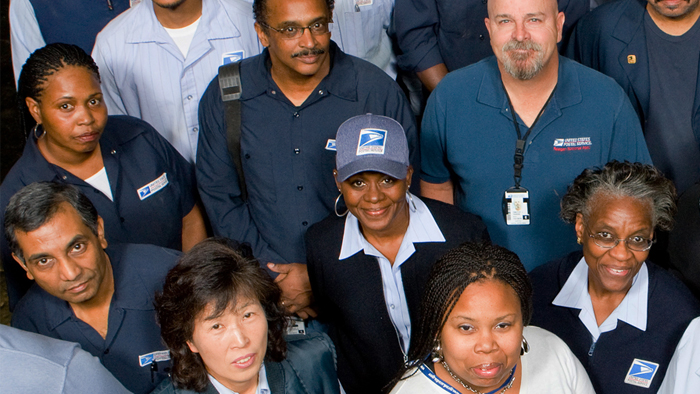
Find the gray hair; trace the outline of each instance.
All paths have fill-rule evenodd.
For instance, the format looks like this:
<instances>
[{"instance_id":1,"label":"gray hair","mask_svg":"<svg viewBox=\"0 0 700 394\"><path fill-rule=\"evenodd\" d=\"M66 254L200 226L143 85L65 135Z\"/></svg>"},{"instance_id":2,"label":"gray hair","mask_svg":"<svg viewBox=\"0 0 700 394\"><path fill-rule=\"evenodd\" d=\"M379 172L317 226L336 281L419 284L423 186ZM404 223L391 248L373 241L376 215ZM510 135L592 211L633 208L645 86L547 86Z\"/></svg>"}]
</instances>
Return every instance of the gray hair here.
<instances>
[{"instance_id":1,"label":"gray hair","mask_svg":"<svg viewBox=\"0 0 700 394\"><path fill-rule=\"evenodd\" d=\"M599 196L623 197L630 197L640 201L648 203L652 213L652 226L668 232L673 226L674 217L677 210L676 201L676 189L672 182L663 176L661 172L654 167L648 164L611 161L602 168L598 167L584 170L574 181L562 199L560 216L566 223L574 223L579 212L583 215L584 221L589 219L592 208L592 201Z\"/></svg>"},{"instance_id":2,"label":"gray hair","mask_svg":"<svg viewBox=\"0 0 700 394\"><path fill-rule=\"evenodd\" d=\"M35 182L21 189L11 197L6 209L4 223L5 234L11 250L20 260L24 261L21 249L17 243L16 232L31 232L43 226L58 212L63 203L67 203L77 211L83 223L97 236L98 230L98 214L94 206L88 198L84 195L73 185L50 182Z\"/></svg>"}]
</instances>

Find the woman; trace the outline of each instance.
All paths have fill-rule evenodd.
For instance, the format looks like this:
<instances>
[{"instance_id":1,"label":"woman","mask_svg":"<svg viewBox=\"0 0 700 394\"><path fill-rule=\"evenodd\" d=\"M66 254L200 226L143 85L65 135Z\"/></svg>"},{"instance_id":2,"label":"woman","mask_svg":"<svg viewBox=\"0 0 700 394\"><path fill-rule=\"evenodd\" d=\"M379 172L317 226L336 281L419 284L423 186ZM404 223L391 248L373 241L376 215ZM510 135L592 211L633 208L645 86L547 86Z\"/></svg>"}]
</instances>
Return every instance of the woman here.
<instances>
[{"instance_id":1,"label":"woman","mask_svg":"<svg viewBox=\"0 0 700 394\"><path fill-rule=\"evenodd\" d=\"M338 374L347 393L379 393L391 380L402 364L410 343L412 323L416 321L420 299L426 279L434 262L448 249L468 240L489 240L486 228L478 217L461 211L453 206L430 200L422 200L408 192L413 171L409 164L408 146L402 126L393 119L375 115L364 115L351 118L340 126L336 138L336 168L334 174L340 194L336 203L336 213L310 228L306 236L308 272L320 319L330 325L330 334L338 353ZM337 207L342 197L348 210Z\"/></svg>"},{"instance_id":2,"label":"woman","mask_svg":"<svg viewBox=\"0 0 700 394\"><path fill-rule=\"evenodd\" d=\"M29 136L22 156L9 173L0 188L0 208L2 212L13 194L24 186L37 181L52 181L74 184L92 201L105 223L105 229L111 241L130 243L147 243L179 250L187 250L206 236L203 218L195 202L196 196L193 168L148 124L135 118L123 116L107 116L107 108L103 102L98 69L92 58L77 46L57 43L48 45L34 52L23 67L18 84L20 104L35 120L36 124ZM11 264L6 266L11 304L16 303L26 290L28 282L18 266ZM3 261L11 261L10 253L3 236L0 245Z\"/></svg>"},{"instance_id":3,"label":"woman","mask_svg":"<svg viewBox=\"0 0 700 394\"><path fill-rule=\"evenodd\" d=\"M700 313L698 303L684 285L665 271L646 260L654 241L655 229L670 230L676 209L674 185L653 167L637 163L621 163L613 161L600 168L584 170L576 179L561 202L561 217L567 222L575 224L576 237L583 250L535 269L531 274L535 294L533 323L553 332L563 339L586 368L598 394L630 392L643 389L647 392L657 392L675 348L689 322Z\"/></svg>"},{"instance_id":4,"label":"woman","mask_svg":"<svg viewBox=\"0 0 700 394\"><path fill-rule=\"evenodd\" d=\"M242 394L266 393L277 394L326 394L339 393L333 349L330 340L323 334L311 334L284 341L286 317L280 303L280 290L254 259L245 257L220 240L208 239L191 249L167 275L162 294L156 295L156 309L163 339L170 350L172 364L171 379L167 379L152 393L163 394L173 393Z\"/></svg>"},{"instance_id":5,"label":"woman","mask_svg":"<svg viewBox=\"0 0 700 394\"><path fill-rule=\"evenodd\" d=\"M577 393L594 393L592 386L582 366L563 342L550 332L537 327L527 326L532 312L532 289L525 269L515 254L501 247L482 244L466 243L444 255L434 266L427 284L422 303L422 311L418 334L410 349L409 360L391 394L470 393L508 394L549 393L554 394Z\"/></svg>"}]
</instances>

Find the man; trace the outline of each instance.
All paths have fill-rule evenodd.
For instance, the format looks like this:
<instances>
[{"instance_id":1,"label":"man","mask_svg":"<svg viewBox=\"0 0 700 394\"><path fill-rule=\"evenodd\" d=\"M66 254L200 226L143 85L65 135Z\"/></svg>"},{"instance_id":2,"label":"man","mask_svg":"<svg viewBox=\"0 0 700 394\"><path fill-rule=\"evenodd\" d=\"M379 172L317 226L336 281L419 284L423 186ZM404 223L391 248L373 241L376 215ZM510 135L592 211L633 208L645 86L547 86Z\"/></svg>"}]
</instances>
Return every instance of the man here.
<instances>
[{"instance_id":1,"label":"man","mask_svg":"<svg viewBox=\"0 0 700 394\"><path fill-rule=\"evenodd\" d=\"M487 16L487 0L396 0L395 24L398 44L403 53L399 58L399 66L410 71L416 71L424 86L431 92L449 71L453 71L476 62L493 54L487 40L487 31L480 22ZM589 5L588 0L559 0L559 10L566 13L567 19L563 29L566 38L578 19L588 11Z\"/></svg>"},{"instance_id":2,"label":"man","mask_svg":"<svg viewBox=\"0 0 700 394\"><path fill-rule=\"evenodd\" d=\"M328 24L331 19L333 2L329 0L256 0L254 4L255 28L261 43L266 48L261 55L242 61L240 65L242 92L241 101L241 157L248 199L243 201L237 172L227 149L226 125L218 79L214 79L201 100L200 109L201 130L196 164L198 188L215 234L250 243L260 262L295 263L306 261L303 236L308 227L333 212L333 204L338 194L332 174L335 163L334 137L340 124L354 115L371 113L388 116L399 121L406 131L413 165L418 165L417 135L412 112L403 93L393 80L376 67L362 60L344 54L330 39ZM310 294L305 264L272 267L277 271L286 273L277 278L286 296L285 303L294 312L294 296L289 293L290 282L296 282L306 295Z\"/></svg>"},{"instance_id":3,"label":"man","mask_svg":"<svg viewBox=\"0 0 700 394\"><path fill-rule=\"evenodd\" d=\"M83 393L124 394L129 393L97 359L80 348L78 344L59 340L13 328L0 324L0 370L6 378L0 380L0 393L34 393L57 394Z\"/></svg>"},{"instance_id":4,"label":"man","mask_svg":"<svg viewBox=\"0 0 700 394\"><path fill-rule=\"evenodd\" d=\"M91 202L72 185L45 182L30 184L15 194L7 207L5 219L5 233L13 252L13 257L36 283L17 305L12 317L12 325L17 328L80 344L86 351L99 358L102 363L126 388L135 393L149 393L167 374L169 354L160 339L160 330L156 322L153 301L155 292L160 290L166 273L174 266L178 257L178 252L150 245L139 244L106 245L103 222Z\"/></svg>"},{"instance_id":5,"label":"man","mask_svg":"<svg viewBox=\"0 0 700 394\"><path fill-rule=\"evenodd\" d=\"M584 64L614 78L628 95L641 121L646 140L653 163L677 186L679 196L700 178L700 0L622 0L600 6L579 22L569 47L574 58Z\"/></svg>"},{"instance_id":6,"label":"man","mask_svg":"<svg viewBox=\"0 0 700 394\"><path fill-rule=\"evenodd\" d=\"M113 21L98 35L92 55L100 69L103 93L110 115L125 114L141 118L152 125L190 162L195 160L199 127L197 113L199 100L220 65L258 54L260 47L253 29L250 4L242 0L144 0Z\"/></svg>"},{"instance_id":7,"label":"man","mask_svg":"<svg viewBox=\"0 0 700 394\"><path fill-rule=\"evenodd\" d=\"M649 162L649 156L634 111L621 89L605 76L558 55L557 42L561 40L565 15L557 10L555 0L491 0L488 7L489 17L485 21L495 55L469 67L450 74L431 96L424 116L421 140L423 162L421 189L424 196L459 205L463 209L480 215L486 224L493 242L516 252L528 270L575 249L576 244L558 215L559 201L569 183L585 168L603 165L611 159Z\"/></svg>"}]
</instances>

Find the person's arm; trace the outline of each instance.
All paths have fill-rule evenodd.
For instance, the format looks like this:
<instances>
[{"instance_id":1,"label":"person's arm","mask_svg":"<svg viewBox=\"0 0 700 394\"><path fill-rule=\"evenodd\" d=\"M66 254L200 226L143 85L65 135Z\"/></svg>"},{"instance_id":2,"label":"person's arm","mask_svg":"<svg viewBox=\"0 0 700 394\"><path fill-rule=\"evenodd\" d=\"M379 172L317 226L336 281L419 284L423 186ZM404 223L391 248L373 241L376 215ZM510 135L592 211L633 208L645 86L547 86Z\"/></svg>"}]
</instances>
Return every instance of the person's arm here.
<instances>
[{"instance_id":1,"label":"person's arm","mask_svg":"<svg viewBox=\"0 0 700 394\"><path fill-rule=\"evenodd\" d=\"M12 61L16 86L21 72L22 67L31 54L37 49L44 47L46 44L42 34L32 6L29 0L11 0L9 8L9 17Z\"/></svg>"},{"instance_id":2,"label":"person's arm","mask_svg":"<svg viewBox=\"0 0 700 394\"><path fill-rule=\"evenodd\" d=\"M444 63L440 63L425 70L417 72L417 75L425 87L428 91L432 92L441 80L447 75L448 71Z\"/></svg>"},{"instance_id":3,"label":"person's arm","mask_svg":"<svg viewBox=\"0 0 700 394\"><path fill-rule=\"evenodd\" d=\"M109 115L129 115L137 117L141 117L140 111L127 112L126 106L117 83L117 79L114 74L111 61L114 57L119 55L110 52L110 46L107 40L108 35L104 36L100 33L96 38L95 45L92 52L92 56L99 69L103 99L108 109ZM138 108L138 99L135 95L129 98L136 108Z\"/></svg>"},{"instance_id":4,"label":"person's arm","mask_svg":"<svg viewBox=\"0 0 700 394\"><path fill-rule=\"evenodd\" d=\"M207 237L205 222L198 204L195 204L191 211L183 218L182 231L182 251L186 252L198 243Z\"/></svg>"},{"instance_id":5,"label":"person's arm","mask_svg":"<svg viewBox=\"0 0 700 394\"><path fill-rule=\"evenodd\" d=\"M444 63L438 45L437 33L439 26L439 13L437 7L436 0L396 0L394 12L397 42L403 53L398 58L399 66L405 70L421 72Z\"/></svg>"},{"instance_id":6,"label":"person's arm","mask_svg":"<svg viewBox=\"0 0 700 394\"><path fill-rule=\"evenodd\" d=\"M613 127L610 154L607 161L614 160L622 161L627 160L631 162L639 162L647 164L653 164L646 143L641 127L640 121L629 100L621 88L615 86L619 91L619 101L617 113Z\"/></svg>"},{"instance_id":7,"label":"person's arm","mask_svg":"<svg viewBox=\"0 0 700 394\"><path fill-rule=\"evenodd\" d=\"M279 274L275 280L282 291L282 303L289 313L295 313L304 319L317 316L316 312L311 308L313 297L309 276L306 264L295 263L283 264L278 264L268 263L268 269Z\"/></svg>"},{"instance_id":8,"label":"person's arm","mask_svg":"<svg viewBox=\"0 0 700 394\"><path fill-rule=\"evenodd\" d=\"M446 182L437 184L428 182L421 180L421 196L433 199L444 202L450 204L454 204L454 186L451 180Z\"/></svg>"},{"instance_id":9,"label":"person's arm","mask_svg":"<svg viewBox=\"0 0 700 394\"><path fill-rule=\"evenodd\" d=\"M126 394L130 393L100 362L98 358L83 350L76 344L74 351L66 370L64 389L63 393L91 393L114 394Z\"/></svg>"}]
</instances>

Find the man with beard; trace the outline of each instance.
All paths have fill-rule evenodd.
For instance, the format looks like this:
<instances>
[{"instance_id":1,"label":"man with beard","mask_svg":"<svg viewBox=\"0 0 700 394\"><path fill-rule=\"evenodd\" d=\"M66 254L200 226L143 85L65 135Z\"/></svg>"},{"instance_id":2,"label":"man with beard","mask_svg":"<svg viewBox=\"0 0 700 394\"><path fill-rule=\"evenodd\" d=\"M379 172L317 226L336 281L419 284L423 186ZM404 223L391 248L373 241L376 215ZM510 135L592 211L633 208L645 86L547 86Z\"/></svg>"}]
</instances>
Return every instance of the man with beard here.
<instances>
[{"instance_id":1,"label":"man with beard","mask_svg":"<svg viewBox=\"0 0 700 394\"><path fill-rule=\"evenodd\" d=\"M700 179L700 0L622 0L601 6L580 21L572 37L572 58L615 79L628 95L640 119L653 163L670 179L674 181L680 195Z\"/></svg>"},{"instance_id":2,"label":"man with beard","mask_svg":"<svg viewBox=\"0 0 700 394\"><path fill-rule=\"evenodd\" d=\"M363 60L344 54L330 38L329 26L333 9L333 0L256 0L254 4L255 28L264 49L263 54L241 61L240 68L242 94L240 98L240 155L245 182L241 184L236 168L227 148L227 125L219 80L213 80L201 100L199 113L201 128L196 164L196 175L200 194L215 234L251 244L255 255L261 263L293 263L269 265L270 270L281 273L277 278L286 308L304 317L313 311L296 309L308 305L311 290L305 264L306 258L303 237L308 227L333 213L339 198L332 172L335 166L335 136L339 126L353 116L370 113L391 117L401 123L407 135L412 166L419 164L417 131L413 114L403 93L397 84L379 68ZM383 146L383 139L372 139L369 143ZM343 206L335 212L343 212ZM247 189L247 200L243 193Z\"/></svg>"},{"instance_id":3,"label":"man with beard","mask_svg":"<svg viewBox=\"0 0 700 394\"><path fill-rule=\"evenodd\" d=\"M424 115L421 138L422 160L421 187L422 195L458 205L463 209L478 214L485 221L493 242L516 252L528 270L576 249L576 241L566 236L569 232L558 216L560 197L564 195L567 186L584 168L603 165L611 159L650 162L640 127L628 99L615 83L601 74L558 55L557 47L565 17L557 8L556 0L490 0L488 4L488 16L485 20L495 56L449 74L431 95Z\"/></svg>"},{"instance_id":4,"label":"man with beard","mask_svg":"<svg viewBox=\"0 0 700 394\"><path fill-rule=\"evenodd\" d=\"M198 106L201 96L221 65L259 54L261 49L253 28L252 10L250 4L242 0L144 0L112 21L98 34L92 55L99 67L103 94L110 115L130 115L147 121L191 163L195 158L199 131Z\"/></svg>"}]
</instances>

